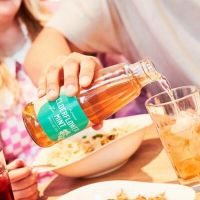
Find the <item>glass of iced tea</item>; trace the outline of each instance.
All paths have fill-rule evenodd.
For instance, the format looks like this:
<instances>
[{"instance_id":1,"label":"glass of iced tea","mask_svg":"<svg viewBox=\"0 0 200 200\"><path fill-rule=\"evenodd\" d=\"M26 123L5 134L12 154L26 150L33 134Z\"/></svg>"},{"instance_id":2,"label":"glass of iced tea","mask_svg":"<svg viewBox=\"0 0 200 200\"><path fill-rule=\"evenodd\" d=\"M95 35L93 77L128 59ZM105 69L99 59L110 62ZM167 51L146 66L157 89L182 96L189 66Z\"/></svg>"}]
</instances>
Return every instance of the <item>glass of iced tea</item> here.
<instances>
[{"instance_id":1,"label":"glass of iced tea","mask_svg":"<svg viewBox=\"0 0 200 200\"><path fill-rule=\"evenodd\" d=\"M14 199L11 187L10 181L8 175L8 171L7 173L5 161L2 149L1 148L0 146L0 199L3 200L14 200Z\"/></svg>"},{"instance_id":2,"label":"glass of iced tea","mask_svg":"<svg viewBox=\"0 0 200 200\"><path fill-rule=\"evenodd\" d=\"M200 93L198 88L194 86L185 86L169 90L169 89L152 97L147 100L145 104L147 109L157 128L161 141L176 172L178 179L181 184L194 186L200 183Z\"/></svg>"}]
</instances>

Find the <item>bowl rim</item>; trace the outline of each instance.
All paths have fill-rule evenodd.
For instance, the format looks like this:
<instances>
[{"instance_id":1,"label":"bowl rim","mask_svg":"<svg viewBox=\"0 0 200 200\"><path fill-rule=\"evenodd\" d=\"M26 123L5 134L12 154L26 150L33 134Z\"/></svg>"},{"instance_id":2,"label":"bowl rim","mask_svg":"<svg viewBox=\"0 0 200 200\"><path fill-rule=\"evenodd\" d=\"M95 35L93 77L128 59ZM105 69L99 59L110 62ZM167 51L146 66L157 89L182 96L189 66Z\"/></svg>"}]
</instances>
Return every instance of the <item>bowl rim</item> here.
<instances>
[{"instance_id":1,"label":"bowl rim","mask_svg":"<svg viewBox=\"0 0 200 200\"><path fill-rule=\"evenodd\" d=\"M93 151L85 154L80 158L74 159L70 161L69 161L64 164L58 166L52 167L48 167L48 170L55 171L59 170L59 169L67 167L83 160L104 149L107 148L113 144L119 142L119 141L124 139L144 128L152 125L153 123L149 114L141 114L139 115L128 116L124 117L111 119L107 119L106 121L119 121L123 119L123 120L130 119L134 120L136 118L143 118L148 119L148 124L146 124L143 126L139 126L133 131L127 132L127 134L123 135L122 136L115 139L109 142L102 146L101 146ZM129 124L128 122L127 124ZM143 135L144 137L144 134Z\"/></svg>"}]
</instances>

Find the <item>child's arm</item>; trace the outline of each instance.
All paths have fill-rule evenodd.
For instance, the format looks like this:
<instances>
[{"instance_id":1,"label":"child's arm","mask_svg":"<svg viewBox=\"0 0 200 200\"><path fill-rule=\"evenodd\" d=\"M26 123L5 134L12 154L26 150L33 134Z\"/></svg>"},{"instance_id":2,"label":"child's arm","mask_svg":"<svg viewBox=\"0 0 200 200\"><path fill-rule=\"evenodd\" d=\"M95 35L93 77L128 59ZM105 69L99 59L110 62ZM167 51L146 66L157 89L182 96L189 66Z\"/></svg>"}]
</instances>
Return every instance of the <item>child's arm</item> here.
<instances>
[{"instance_id":1,"label":"child's arm","mask_svg":"<svg viewBox=\"0 0 200 200\"><path fill-rule=\"evenodd\" d=\"M28 200L34 200L38 199L37 181L37 177L36 174L33 174L31 168L27 167L22 160L16 160L8 164L7 168L9 172L9 175L15 200L21 200L19 199Z\"/></svg>"}]
</instances>

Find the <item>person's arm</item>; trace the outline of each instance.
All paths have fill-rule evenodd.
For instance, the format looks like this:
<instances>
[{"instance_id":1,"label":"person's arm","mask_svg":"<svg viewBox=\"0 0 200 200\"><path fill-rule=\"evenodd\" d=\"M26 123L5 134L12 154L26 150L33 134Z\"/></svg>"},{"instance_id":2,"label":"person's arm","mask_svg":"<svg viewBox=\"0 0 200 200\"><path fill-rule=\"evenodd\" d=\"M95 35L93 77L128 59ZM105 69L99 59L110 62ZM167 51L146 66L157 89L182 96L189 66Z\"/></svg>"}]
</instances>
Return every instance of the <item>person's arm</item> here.
<instances>
[{"instance_id":1,"label":"person's arm","mask_svg":"<svg viewBox=\"0 0 200 200\"><path fill-rule=\"evenodd\" d=\"M59 56L68 55L71 51L69 46L68 43L63 35L57 31L52 28L44 28L38 36L34 42L26 57L24 65L25 65L25 69L27 73L32 80L35 85L37 86L38 84L39 78L44 71L47 66L54 61Z\"/></svg>"},{"instance_id":2,"label":"person's arm","mask_svg":"<svg viewBox=\"0 0 200 200\"><path fill-rule=\"evenodd\" d=\"M95 69L100 67L100 62L94 57L90 56L86 56L82 54L76 53L70 53L75 51L82 53L84 52L74 46L75 45L69 43L61 33L52 28L44 28L44 30L42 31L34 42L31 49L29 51L25 60L25 69L27 73L34 83L34 84L38 86L38 96L40 97L48 93L49 100L54 100L58 96L59 92L60 85L64 84L66 89L66 93L70 96L74 96L78 91L79 83L81 87L87 87L92 81Z\"/></svg>"}]
</instances>

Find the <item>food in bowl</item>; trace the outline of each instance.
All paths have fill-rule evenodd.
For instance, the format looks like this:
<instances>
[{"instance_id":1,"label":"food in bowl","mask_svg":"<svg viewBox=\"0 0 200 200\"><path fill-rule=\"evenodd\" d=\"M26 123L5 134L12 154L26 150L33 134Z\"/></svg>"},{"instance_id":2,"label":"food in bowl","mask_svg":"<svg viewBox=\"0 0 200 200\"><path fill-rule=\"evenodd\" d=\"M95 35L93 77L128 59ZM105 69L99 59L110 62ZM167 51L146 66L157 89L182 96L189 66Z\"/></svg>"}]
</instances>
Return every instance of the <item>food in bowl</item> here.
<instances>
[{"instance_id":1,"label":"food in bowl","mask_svg":"<svg viewBox=\"0 0 200 200\"><path fill-rule=\"evenodd\" d=\"M102 129L95 131L91 127L82 131L78 134L71 137L62 143L57 144L51 147L42 149L39 153L36 158L32 164L32 166L39 166L36 171L48 171L50 170L60 175L70 177L84 177L84 178L100 176L104 174L109 173L118 169L125 164L132 155L137 151L141 144L143 140L145 133L151 129L148 128L152 125L152 121L149 115L145 114L143 115L138 115L114 119L105 120ZM100 136L109 134L115 132L116 136L113 138L105 138ZM83 141L87 144L86 147L88 148L83 148ZM65 144L69 142L69 146ZM91 144L91 142L94 146L94 149ZM68 149L70 145L72 148ZM100 139L101 143L98 143Z\"/></svg>"},{"instance_id":2,"label":"food in bowl","mask_svg":"<svg viewBox=\"0 0 200 200\"><path fill-rule=\"evenodd\" d=\"M105 132L98 132L97 134L91 135L86 135L86 134L80 138L78 138L75 140L71 140L67 139L60 142L51 147L47 156L47 163L56 166L60 166L66 164L66 162L71 162L79 159L85 155L94 151L112 141L125 135L130 132L131 127L127 125L128 126L119 127L111 129L111 131Z\"/></svg>"},{"instance_id":3,"label":"food in bowl","mask_svg":"<svg viewBox=\"0 0 200 200\"><path fill-rule=\"evenodd\" d=\"M138 195L137 197L133 198L129 197L122 189L117 195L115 199L106 199L109 200L167 200L164 193L162 193L156 196L152 197L148 197L148 198L142 195Z\"/></svg>"}]
</instances>

